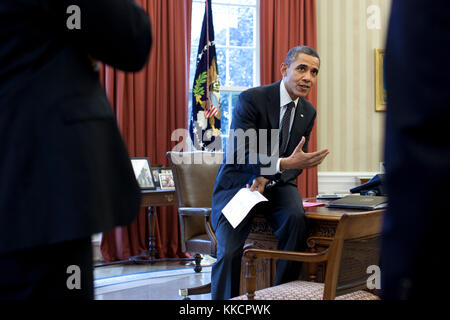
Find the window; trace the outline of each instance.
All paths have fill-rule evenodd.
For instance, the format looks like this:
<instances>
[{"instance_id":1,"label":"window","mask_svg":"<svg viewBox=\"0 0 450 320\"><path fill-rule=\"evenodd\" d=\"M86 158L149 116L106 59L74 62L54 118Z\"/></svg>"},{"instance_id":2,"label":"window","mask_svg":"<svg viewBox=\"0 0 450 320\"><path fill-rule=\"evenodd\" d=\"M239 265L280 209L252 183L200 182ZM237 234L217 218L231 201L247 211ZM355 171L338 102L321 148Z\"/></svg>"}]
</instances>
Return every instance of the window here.
<instances>
[{"instance_id":1,"label":"window","mask_svg":"<svg viewBox=\"0 0 450 320\"><path fill-rule=\"evenodd\" d=\"M237 101L240 92L259 85L259 66L258 13L257 0L212 0L212 6L216 48L221 90L221 126L223 146L225 148L231 122L232 110ZM195 73L197 52L205 8L205 0L193 0L191 42L190 75L191 90ZM190 90L189 109L191 115L192 93Z\"/></svg>"}]
</instances>

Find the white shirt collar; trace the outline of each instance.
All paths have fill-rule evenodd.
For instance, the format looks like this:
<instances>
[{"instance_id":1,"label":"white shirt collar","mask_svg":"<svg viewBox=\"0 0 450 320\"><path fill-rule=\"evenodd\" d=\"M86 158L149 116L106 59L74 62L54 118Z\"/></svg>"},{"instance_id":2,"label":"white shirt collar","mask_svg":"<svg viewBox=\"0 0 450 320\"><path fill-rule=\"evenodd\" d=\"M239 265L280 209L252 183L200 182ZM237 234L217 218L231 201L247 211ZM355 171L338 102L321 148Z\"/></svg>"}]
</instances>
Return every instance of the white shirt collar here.
<instances>
[{"instance_id":1,"label":"white shirt collar","mask_svg":"<svg viewBox=\"0 0 450 320\"><path fill-rule=\"evenodd\" d=\"M292 101L293 101L286 89L284 82L281 79L280 88L280 107L282 107L288 104ZM296 100L294 100L295 106L297 106L299 98L298 99L298 96Z\"/></svg>"}]
</instances>

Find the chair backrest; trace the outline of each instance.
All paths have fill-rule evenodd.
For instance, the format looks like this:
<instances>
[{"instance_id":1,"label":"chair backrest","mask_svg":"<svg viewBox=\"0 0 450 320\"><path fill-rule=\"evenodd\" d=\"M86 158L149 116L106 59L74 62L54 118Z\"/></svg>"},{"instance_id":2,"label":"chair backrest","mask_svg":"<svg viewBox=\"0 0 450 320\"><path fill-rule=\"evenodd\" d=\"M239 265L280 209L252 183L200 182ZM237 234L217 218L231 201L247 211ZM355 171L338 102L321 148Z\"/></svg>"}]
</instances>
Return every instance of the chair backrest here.
<instances>
[{"instance_id":1,"label":"chair backrest","mask_svg":"<svg viewBox=\"0 0 450 320\"><path fill-rule=\"evenodd\" d=\"M223 153L215 152L171 152L166 152L171 165L173 173L179 207L203 207L210 208L213 190L216 177L223 158Z\"/></svg>"},{"instance_id":2,"label":"chair backrest","mask_svg":"<svg viewBox=\"0 0 450 320\"><path fill-rule=\"evenodd\" d=\"M384 212L381 210L368 212L351 214L344 214L339 222L333 242L330 247L324 286L324 299L333 299L337 296L350 292L367 288L367 281L369 277L367 273L367 268L372 265L379 266L380 238L382 221Z\"/></svg>"},{"instance_id":3,"label":"chair backrest","mask_svg":"<svg viewBox=\"0 0 450 320\"><path fill-rule=\"evenodd\" d=\"M167 152L167 156L170 162L174 178L177 197L182 251L209 254L215 255L217 242L210 220L209 215L200 215L190 212L188 208L211 208L212 196L216 177L223 158L223 153L203 152ZM200 236L203 241L193 241ZM203 210L204 214L209 210Z\"/></svg>"}]
</instances>

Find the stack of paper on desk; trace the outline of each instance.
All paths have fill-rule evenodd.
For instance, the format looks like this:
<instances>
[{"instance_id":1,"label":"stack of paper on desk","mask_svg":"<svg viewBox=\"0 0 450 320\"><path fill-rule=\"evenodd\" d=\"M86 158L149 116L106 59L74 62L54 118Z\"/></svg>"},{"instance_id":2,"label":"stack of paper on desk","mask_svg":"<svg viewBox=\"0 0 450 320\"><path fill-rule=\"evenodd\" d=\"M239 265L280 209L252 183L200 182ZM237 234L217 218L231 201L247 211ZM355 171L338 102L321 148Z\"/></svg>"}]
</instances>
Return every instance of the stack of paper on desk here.
<instances>
[{"instance_id":1,"label":"stack of paper on desk","mask_svg":"<svg viewBox=\"0 0 450 320\"><path fill-rule=\"evenodd\" d=\"M254 206L260 202L269 200L257 191L252 191L248 188L242 188L228 203L223 209L222 212L234 229L240 224Z\"/></svg>"},{"instance_id":2,"label":"stack of paper on desk","mask_svg":"<svg viewBox=\"0 0 450 320\"><path fill-rule=\"evenodd\" d=\"M327 203L315 202L303 201L303 207L305 208L321 206L325 206L326 204Z\"/></svg>"}]
</instances>

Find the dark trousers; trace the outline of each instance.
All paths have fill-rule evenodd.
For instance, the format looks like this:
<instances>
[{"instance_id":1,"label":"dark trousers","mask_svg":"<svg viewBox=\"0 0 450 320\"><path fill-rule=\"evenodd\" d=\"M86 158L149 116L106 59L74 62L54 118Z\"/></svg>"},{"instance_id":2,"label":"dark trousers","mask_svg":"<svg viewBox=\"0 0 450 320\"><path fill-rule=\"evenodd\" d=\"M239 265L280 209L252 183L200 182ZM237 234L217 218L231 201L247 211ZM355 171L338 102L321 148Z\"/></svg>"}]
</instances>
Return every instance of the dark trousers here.
<instances>
[{"instance_id":1,"label":"dark trousers","mask_svg":"<svg viewBox=\"0 0 450 320\"><path fill-rule=\"evenodd\" d=\"M48 299L46 300L79 299L93 300L94 296L93 291L93 261L91 239L86 238L43 247L39 247L11 253L0 255L0 300Z\"/></svg>"},{"instance_id":2,"label":"dark trousers","mask_svg":"<svg viewBox=\"0 0 450 320\"><path fill-rule=\"evenodd\" d=\"M213 300L225 300L239 295L241 264L244 243L247 238L251 228L252 217L256 211L263 212L268 219L278 240L278 250L299 251L304 249L306 240L306 219L301 197L296 186L288 184L274 186L265 191L264 196L270 201L257 204L236 229L231 226L225 217L221 216L215 231L217 239L217 261L212 267L211 283L212 287L211 294ZM282 260L278 260L276 276L274 285L285 283L299 278L301 267L301 263Z\"/></svg>"}]
</instances>

